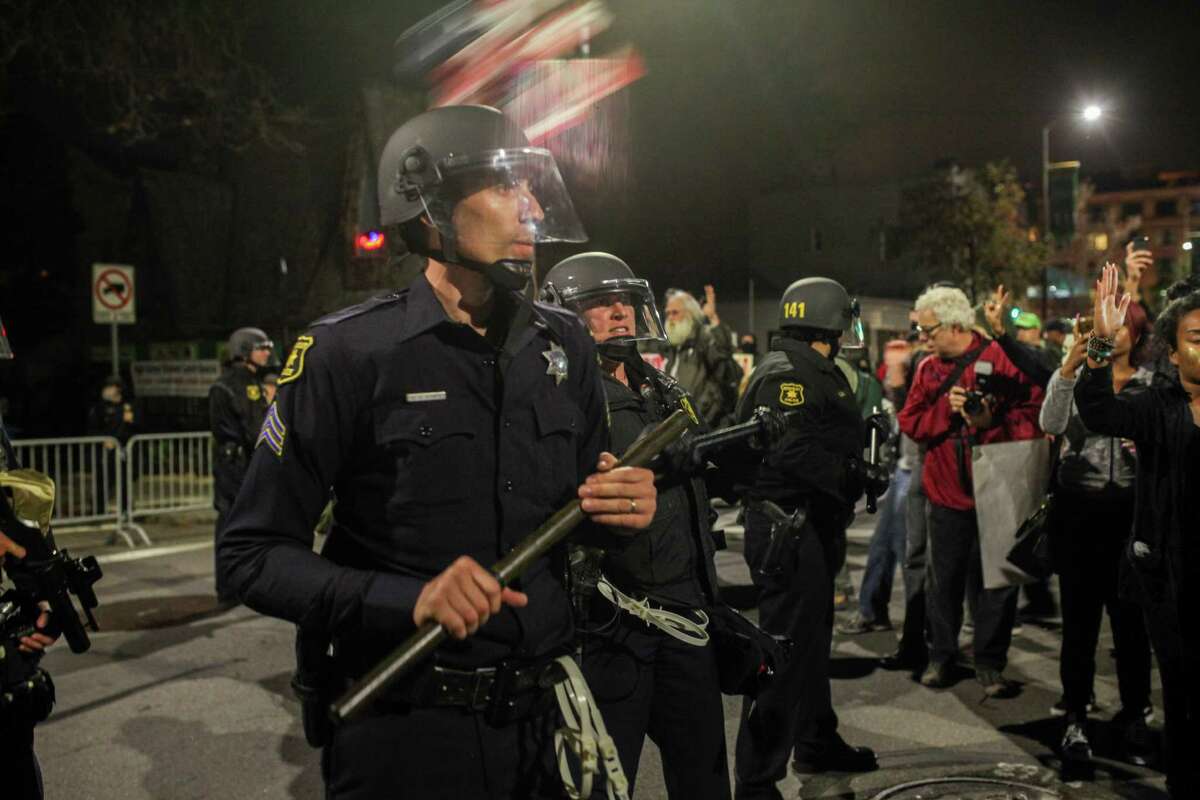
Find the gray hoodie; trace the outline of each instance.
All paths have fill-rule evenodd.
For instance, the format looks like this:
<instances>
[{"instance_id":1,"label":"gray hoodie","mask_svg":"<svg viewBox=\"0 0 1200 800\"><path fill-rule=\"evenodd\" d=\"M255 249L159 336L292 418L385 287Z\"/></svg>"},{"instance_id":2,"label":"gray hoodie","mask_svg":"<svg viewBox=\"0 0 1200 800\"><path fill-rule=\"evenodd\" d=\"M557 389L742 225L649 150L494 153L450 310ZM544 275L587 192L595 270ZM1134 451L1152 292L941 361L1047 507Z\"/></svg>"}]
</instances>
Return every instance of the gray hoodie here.
<instances>
[{"instance_id":1,"label":"gray hoodie","mask_svg":"<svg viewBox=\"0 0 1200 800\"><path fill-rule=\"evenodd\" d=\"M1127 495L1132 499L1136 465L1136 453L1132 441L1090 432L1080 419L1073 395L1076 380L1064 378L1060 370L1055 370L1050 380L1038 421L1044 431L1060 437L1059 461L1054 482L1061 490L1076 494L1101 495L1117 498ZM1154 373L1140 367L1121 391L1121 395L1142 391L1150 385Z\"/></svg>"}]
</instances>

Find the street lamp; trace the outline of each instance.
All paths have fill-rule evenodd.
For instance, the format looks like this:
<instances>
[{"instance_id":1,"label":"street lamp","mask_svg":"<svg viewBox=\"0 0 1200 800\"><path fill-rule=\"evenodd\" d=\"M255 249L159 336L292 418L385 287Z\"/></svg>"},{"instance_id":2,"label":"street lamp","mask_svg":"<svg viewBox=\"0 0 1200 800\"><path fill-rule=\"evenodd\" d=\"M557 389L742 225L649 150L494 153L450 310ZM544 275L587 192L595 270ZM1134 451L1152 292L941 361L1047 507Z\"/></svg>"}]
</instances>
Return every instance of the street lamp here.
<instances>
[{"instance_id":1,"label":"street lamp","mask_svg":"<svg viewBox=\"0 0 1200 800\"><path fill-rule=\"evenodd\" d=\"M1042 128L1042 231L1043 241L1050 241L1049 173L1050 162L1049 157L1049 138L1051 128L1064 117L1059 116L1051 119ZM1090 124L1097 122L1102 118L1104 113L1102 107L1096 104L1089 104L1080 111L1079 117L1085 122ZM1042 314L1044 320L1048 314L1048 262L1043 266L1042 285Z\"/></svg>"}]
</instances>

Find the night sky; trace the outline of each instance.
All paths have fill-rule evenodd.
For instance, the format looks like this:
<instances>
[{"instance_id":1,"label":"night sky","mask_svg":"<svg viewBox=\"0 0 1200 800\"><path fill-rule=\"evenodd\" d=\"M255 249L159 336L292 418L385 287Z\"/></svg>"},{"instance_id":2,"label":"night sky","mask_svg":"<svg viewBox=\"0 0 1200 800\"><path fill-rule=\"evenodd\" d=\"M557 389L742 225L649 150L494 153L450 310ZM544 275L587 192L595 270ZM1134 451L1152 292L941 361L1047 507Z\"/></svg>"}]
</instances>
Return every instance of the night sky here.
<instances>
[{"instance_id":1,"label":"night sky","mask_svg":"<svg viewBox=\"0 0 1200 800\"><path fill-rule=\"evenodd\" d=\"M698 269L719 272L740 260L745 244L747 198L831 179L853 184L894 181L918 175L940 157L955 157L967 165L1008 157L1035 186L1039 178L1041 125L1060 115L1051 136L1051 160L1082 160L1084 173L1200 168L1200 10L1195 3L931 2L802 2L790 0L607 0L618 21L593 52L630 40L646 56L649 74L631 88L633 178L620 197L578 198L594 247L617 251L650 277L671 280ZM1083 129L1070 115L1088 101L1101 103L1110 114L1096 130Z\"/></svg>"}]
</instances>

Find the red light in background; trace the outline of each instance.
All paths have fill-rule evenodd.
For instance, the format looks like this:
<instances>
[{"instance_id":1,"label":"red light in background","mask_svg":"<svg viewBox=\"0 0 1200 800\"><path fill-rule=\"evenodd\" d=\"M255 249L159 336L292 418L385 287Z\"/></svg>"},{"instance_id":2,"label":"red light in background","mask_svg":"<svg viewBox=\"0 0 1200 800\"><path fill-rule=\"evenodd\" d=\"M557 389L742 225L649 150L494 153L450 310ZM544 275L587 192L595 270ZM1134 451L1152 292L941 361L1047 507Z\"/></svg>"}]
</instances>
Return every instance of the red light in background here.
<instances>
[{"instance_id":1,"label":"red light in background","mask_svg":"<svg viewBox=\"0 0 1200 800\"><path fill-rule=\"evenodd\" d=\"M385 235L378 231L372 230L358 235L356 239L356 247L359 251L374 252L381 250L385 243Z\"/></svg>"}]
</instances>

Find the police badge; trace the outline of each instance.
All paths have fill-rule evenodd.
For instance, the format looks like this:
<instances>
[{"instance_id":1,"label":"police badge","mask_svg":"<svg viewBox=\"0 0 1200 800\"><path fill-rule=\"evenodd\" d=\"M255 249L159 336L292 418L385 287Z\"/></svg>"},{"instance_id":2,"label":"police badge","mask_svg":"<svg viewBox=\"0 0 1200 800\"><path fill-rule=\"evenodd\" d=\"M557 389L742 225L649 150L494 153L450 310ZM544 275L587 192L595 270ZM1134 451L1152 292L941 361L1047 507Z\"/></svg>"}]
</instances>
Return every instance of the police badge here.
<instances>
[{"instance_id":1,"label":"police badge","mask_svg":"<svg viewBox=\"0 0 1200 800\"><path fill-rule=\"evenodd\" d=\"M551 342L550 349L542 353L548 363L546 374L554 377L557 386L566 379L568 372L568 361L566 353L560 345L556 342Z\"/></svg>"}]
</instances>

